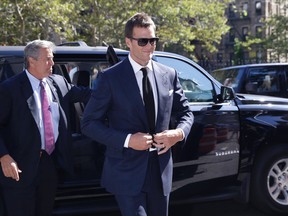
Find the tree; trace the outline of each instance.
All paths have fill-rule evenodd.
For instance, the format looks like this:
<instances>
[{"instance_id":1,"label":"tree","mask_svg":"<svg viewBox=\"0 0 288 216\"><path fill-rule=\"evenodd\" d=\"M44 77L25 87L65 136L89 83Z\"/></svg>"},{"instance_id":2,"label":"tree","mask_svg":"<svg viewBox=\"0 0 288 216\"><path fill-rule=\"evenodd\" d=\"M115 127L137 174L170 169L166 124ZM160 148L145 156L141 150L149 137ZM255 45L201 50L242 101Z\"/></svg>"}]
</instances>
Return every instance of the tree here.
<instances>
[{"instance_id":1,"label":"tree","mask_svg":"<svg viewBox=\"0 0 288 216\"><path fill-rule=\"evenodd\" d=\"M198 41L206 49L210 52L216 51L216 44L220 42L221 36L227 32L229 28L226 24L226 19L224 15L226 4L232 0L204 0L200 1L196 0L183 0L179 1L171 0L75 0L52 0L48 1L42 0L1 0L0 9L3 13L0 16L2 25L6 27L1 29L1 35L5 35L0 38L2 44L24 44L28 41L38 38L51 40L57 43L74 40L83 40L90 46L102 45L104 41L117 47L126 49L124 38L124 26L127 19L137 12L143 11L151 15L157 26L157 34L161 38L157 48L161 50L168 50L176 47L191 56L195 46L193 42ZM14 33L7 39L7 32Z\"/></svg>"},{"instance_id":2,"label":"tree","mask_svg":"<svg viewBox=\"0 0 288 216\"><path fill-rule=\"evenodd\" d=\"M287 61L288 45L288 17L285 15L274 15L266 22L266 28L271 30L271 34L268 35L265 41L265 45L266 49L270 50L271 58L270 60L279 62L282 60ZM285 14L286 14L287 9L285 9Z\"/></svg>"},{"instance_id":3,"label":"tree","mask_svg":"<svg viewBox=\"0 0 288 216\"><path fill-rule=\"evenodd\" d=\"M26 44L27 41L39 38L44 39L52 39L55 41L59 41L60 37L64 37L68 39L74 34L70 31L71 27L66 29L69 20L69 16L73 11L75 5L68 4L61 0L52 0L48 1L42 0L1 0L0 5L1 16L0 14L2 28L1 29L1 44L20 45Z\"/></svg>"},{"instance_id":4,"label":"tree","mask_svg":"<svg viewBox=\"0 0 288 216\"><path fill-rule=\"evenodd\" d=\"M170 0L152 0L148 1L142 0L135 1L125 0L110 0L109 2L105 0L86 0L84 6L82 3L82 15L81 20L78 24L82 31L82 39L86 38L87 42L92 45L101 44L103 40L120 48L125 48L124 37L123 32L125 23L128 18L138 11L145 11L151 15L157 26L157 33L160 38L158 49L163 50L175 45L189 53L193 52L195 46L192 42L196 40L202 43L203 47L212 52L216 50L216 44L220 42L221 36L227 32L229 28L226 24L226 19L224 15L228 0L223 1L213 0L205 0L201 1L195 0L184 0L180 1ZM81 4L80 0L77 4ZM83 29L83 24L86 28Z\"/></svg>"}]
</instances>

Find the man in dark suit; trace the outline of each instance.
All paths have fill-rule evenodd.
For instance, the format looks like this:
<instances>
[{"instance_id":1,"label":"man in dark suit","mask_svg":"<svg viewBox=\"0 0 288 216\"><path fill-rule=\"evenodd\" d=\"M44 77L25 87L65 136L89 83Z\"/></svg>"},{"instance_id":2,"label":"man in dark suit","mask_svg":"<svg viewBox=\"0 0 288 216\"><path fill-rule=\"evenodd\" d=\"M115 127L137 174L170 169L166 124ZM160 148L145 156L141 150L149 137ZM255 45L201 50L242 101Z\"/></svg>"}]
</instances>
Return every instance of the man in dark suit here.
<instances>
[{"instance_id":1,"label":"man in dark suit","mask_svg":"<svg viewBox=\"0 0 288 216\"><path fill-rule=\"evenodd\" d=\"M71 105L75 102L88 102L91 90L70 85L62 76L52 74L54 44L52 42L40 40L36 40L29 43L24 50L25 70L21 73L7 80L0 84L0 161L1 165L0 174L0 186L2 190L5 205L8 216L51 216L57 184L57 169L64 169L72 173L71 161L72 163L71 146L71 135L69 121L69 110Z\"/></svg>"},{"instance_id":2,"label":"man in dark suit","mask_svg":"<svg viewBox=\"0 0 288 216\"><path fill-rule=\"evenodd\" d=\"M82 132L93 139L106 145L106 154L102 176L102 185L115 196L123 216L147 215L152 216L168 216L169 195L172 187L172 164L171 147L178 142L184 140L189 134L193 121L193 115L190 109L188 101L184 95L175 70L151 60L158 40L155 34L155 25L151 18L145 13L138 13L127 21L125 28L125 41L130 50L129 57L100 74L96 80L95 88L85 109L82 121ZM173 119L174 128L169 128ZM147 99L151 93L152 99Z\"/></svg>"}]
</instances>

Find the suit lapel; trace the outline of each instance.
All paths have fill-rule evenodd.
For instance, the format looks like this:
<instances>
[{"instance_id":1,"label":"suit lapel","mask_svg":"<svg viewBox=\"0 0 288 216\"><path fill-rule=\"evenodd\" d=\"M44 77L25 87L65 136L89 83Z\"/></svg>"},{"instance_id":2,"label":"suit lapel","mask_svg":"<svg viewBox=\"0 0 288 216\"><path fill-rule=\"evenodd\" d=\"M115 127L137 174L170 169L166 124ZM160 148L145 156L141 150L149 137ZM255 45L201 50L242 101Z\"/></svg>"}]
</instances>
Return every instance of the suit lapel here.
<instances>
[{"instance_id":1,"label":"suit lapel","mask_svg":"<svg viewBox=\"0 0 288 216\"><path fill-rule=\"evenodd\" d=\"M169 87L168 76L168 72L166 71L161 70L157 64L153 61L152 60L152 65L154 73L155 80L158 98L158 107L156 125L156 130L160 118L161 119L162 119L165 112L163 111L165 110L169 95Z\"/></svg>"},{"instance_id":2,"label":"suit lapel","mask_svg":"<svg viewBox=\"0 0 288 216\"><path fill-rule=\"evenodd\" d=\"M146 116L146 114L142 98L140 93L140 89L139 91L135 91L135 89L139 89L135 75L135 74L131 65L128 59L128 58L124 60L123 64L123 68L121 72L119 74L117 78L123 83L123 91L125 91L125 95L127 95L127 98L131 98L131 100L130 100L136 108L138 112L136 113L140 114L138 116L145 126L148 128L148 122Z\"/></svg>"},{"instance_id":3,"label":"suit lapel","mask_svg":"<svg viewBox=\"0 0 288 216\"><path fill-rule=\"evenodd\" d=\"M53 99L53 102L57 102L58 104L60 115L60 117L59 128L63 127L61 126L63 125L67 125L67 119L64 111L60 103L60 100L57 92L57 88L58 89L60 93L60 91L59 87L56 85L58 85L55 80L50 77L47 80L47 84L48 84L51 90Z\"/></svg>"},{"instance_id":4,"label":"suit lapel","mask_svg":"<svg viewBox=\"0 0 288 216\"><path fill-rule=\"evenodd\" d=\"M59 104L59 98L57 92L57 90L54 86L52 82L54 81L51 81L48 77L47 82L47 83L49 87L51 90L52 95L53 99L54 102L58 102Z\"/></svg>"},{"instance_id":5,"label":"suit lapel","mask_svg":"<svg viewBox=\"0 0 288 216\"><path fill-rule=\"evenodd\" d=\"M34 97L33 90L31 86L30 82L24 70L20 76L20 84L21 92L23 92L24 96L25 99L33 117L39 129L40 120L39 109L37 108L37 104Z\"/></svg>"}]
</instances>

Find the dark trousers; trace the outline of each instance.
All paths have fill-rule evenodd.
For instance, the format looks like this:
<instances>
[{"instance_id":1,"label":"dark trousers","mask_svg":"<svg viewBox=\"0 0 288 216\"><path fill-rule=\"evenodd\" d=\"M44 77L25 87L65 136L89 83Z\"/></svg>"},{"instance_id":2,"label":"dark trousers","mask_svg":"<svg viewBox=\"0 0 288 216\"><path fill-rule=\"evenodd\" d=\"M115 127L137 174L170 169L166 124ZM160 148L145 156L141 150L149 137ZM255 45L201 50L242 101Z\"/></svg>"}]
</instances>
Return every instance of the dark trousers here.
<instances>
[{"instance_id":1,"label":"dark trousers","mask_svg":"<svg viewBox=\"0 0 288 216\"><path fill-rule=\"evenodd\" d=\"M51 216L52 214L57 185L57 173L54 161L52 156L50 156L45 152L41 153L41 157L36 180L35 179L35 183L28 187L21 188L3 187L3 195L7 213L7 216Z\"/></svg>"},{"instance_id":2,"label":"dark trousers","mask_svg":"<svg viewBox=\"0 0 288 216\"><path fill-rule=\"evenodd\" d=\"M119 195L115 195L116 199L121 211L122 216L168 216L168 210L169 196L163 196L163 190L158 158L157 151L150 153L147 172L144 185L142 190L139 194L135 196Z\"/></svg>"}]
</instances>

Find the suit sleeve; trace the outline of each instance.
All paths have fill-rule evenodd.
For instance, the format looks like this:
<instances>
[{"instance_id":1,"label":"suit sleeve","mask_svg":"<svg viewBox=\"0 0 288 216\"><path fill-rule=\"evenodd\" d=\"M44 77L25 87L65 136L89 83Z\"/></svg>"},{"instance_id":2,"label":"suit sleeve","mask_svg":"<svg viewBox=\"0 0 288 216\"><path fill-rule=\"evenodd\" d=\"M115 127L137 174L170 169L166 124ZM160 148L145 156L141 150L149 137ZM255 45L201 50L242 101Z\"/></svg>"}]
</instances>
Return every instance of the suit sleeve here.
<instances>
[{"instance_id":1,"label":"suit sleeve","mask_svg":"<svg viewBox=\"0 0 288 216\"><path fill-rule=\"evenodd\" d=\"M109 86L109 82L105 76L105 73L101 73L97 79L94 90L92 92L91 97L88 103L85 108L83 116L81 123L81 129L83 134L87 136L100 143L107 145L110 149L114 149L116 151L122 151L124 144L126 138L128 134L112 128L107 126L107 114L110 110L111 105L112 101L112 95L110 90L111 86Z\"/></svg>"},{"instance_id":2,"label":"suit sleeve","mask_svg":"<svg viewBox=\"0 0 288 216\"><path fill-rule=\"evenodd\" d=\"M171 120L172 127L176 128L180 128L183 130L185 137L185 141L190 132L192 125L194 121L194 116L188 101L185 95L177 75L177 73L175 70L175 76L173 86L174 84L174 95Z\"/></svg>"},{"instance_id":3,"label":"suit sleeve","mask_svg":"<svg viewBox=\"0 0 288 216\"><path fill-rule=\"evenodd\" d=\"M5 142L3 138L4 134L4 129L8 123L8 121L11 109L11 101L9 95L10 95L9 92L6 87L2 84L1 86L0 84L0 99L1 103L0 110L0 157L4 156L5 154L9 154L9 153L6 147Z\"/></svg>"},{"instance_id":4,"label":"suit sleeve","mask_svg":"<svg viewBox=\"0 0 288 216\"><path fill-rule=\"evenodd\" d=\"M88 103L91 93L91 89L88 87L76 86L67 82L67 80L63 77L59 75L52 75L50 78L55 82L60 90L63 97L63 98L68 97L69 97L69 101L73 103L79 102Z\"/></svg>"}]
</instances>

